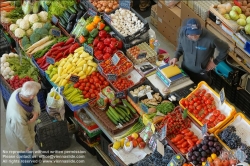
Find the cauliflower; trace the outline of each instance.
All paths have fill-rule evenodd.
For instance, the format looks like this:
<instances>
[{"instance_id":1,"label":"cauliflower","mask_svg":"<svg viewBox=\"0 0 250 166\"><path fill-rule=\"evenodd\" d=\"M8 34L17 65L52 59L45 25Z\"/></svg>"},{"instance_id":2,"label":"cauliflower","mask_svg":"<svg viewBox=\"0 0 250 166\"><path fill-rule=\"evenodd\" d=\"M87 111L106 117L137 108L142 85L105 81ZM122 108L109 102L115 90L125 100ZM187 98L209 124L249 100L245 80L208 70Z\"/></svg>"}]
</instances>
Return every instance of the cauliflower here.
<instances>
[{"instance_id":1,"label":"cauliflower","mask_svg":"<svg viewBox=\"0 0 250 166\"><path fill-rule=\"evenodd\" d=\"M21 37L25 36L25 31L23 29L19 28L18 27L15 31L15 36L18 38L23 38Z\"/></svg>"},{"instance_id":2,"label":"cauliflower","mask_svg":"<svg viewBox=\"0 0 250 166\"><path fill-rule=\"evenodd\" d=\"M20 23L19 26L20 28L24 30L28 30L30 27L29 21L23 19Z\"/></svg>"},{"instance_id":3,"label":"cauliflower","mask_svg":"<svg viewBox=\"0 0 250 166\"><path fill-rule=\"evenodd\" d=\"M19 27L20 22L24 19L18 19L16 22L16 23Z\"/></svg>"},{"instance_id":4,"label":"cauliflower","mask_svg":"<svg viewBox=\"0 0 250 166\"><path fill-rule=\"evenodd\" d=\"M31 14L28 14L24 16L23 19L24 20L30 21L29 20L29 16L30 18Z\"/></svg>"},{"instance_id":5,"label":"cauliflower","mask_svg":"<svg viewBox=\"0 0 250 166\"><path fill-rule=\"evenodd\" d=\"M33 29L33 31L38 28L42 28L43 27L43 23L42 23L37 22L33 24L31 28Z\"/></svg>"},{"instance_id":6,"label":"cauliflower","mask_svg":"<svg viewBox=\"0 0 250 166\"><path fill-rule=\"evenodd\" d=\"M9 27L12 32L16 30L18 27L18 25L16 24L11 24L10 27Z\"/></svg>"},{"instance_id":7,"label":"cauliflower","mask_svg":"<svg viewBox=\"0 0 250 166\"><path fill-rule=\"evenodd\" d=\"M31 14L29 17L29 21L32 25L33 24L39 21L39 18L37 14Z\"/></svg>"},{"instance_id":8,"label":"cauliflower","mask_svg":"<svg viewBox=\"0 0 250 166\"><path fill-rule=\"evenodd\" d=\"M39 18L41 22L47 22L48 18L48 13L45 11L40 11L42 12L38 13Z\"/></svg>"},{"instance_id":9,"label":"cauliflower","mask_svg":"<svg viewBox=\"0 0 250 166\"><path fill-rule=\"evenodd\" d=\"M29 38L33 32L33 29L28 29L26 32L26 34Z\"/></svg>"}]
</instances>

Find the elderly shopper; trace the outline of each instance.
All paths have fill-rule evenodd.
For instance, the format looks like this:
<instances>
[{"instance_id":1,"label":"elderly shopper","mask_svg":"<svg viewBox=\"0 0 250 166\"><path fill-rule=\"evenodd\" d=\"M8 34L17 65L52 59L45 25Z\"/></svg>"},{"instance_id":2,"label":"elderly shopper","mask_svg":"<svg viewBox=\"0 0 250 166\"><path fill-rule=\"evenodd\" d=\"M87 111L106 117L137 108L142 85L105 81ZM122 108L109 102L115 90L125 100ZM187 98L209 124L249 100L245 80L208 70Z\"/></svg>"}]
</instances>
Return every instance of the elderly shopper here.
<instances>
[{"instance_id":1,"label":"elderly shopper","mask_svg":"<svg viewBox=\"0 0 250 166\"><path fill-rule=\"evenodd\" d=\"M38 83L33 81L25 82L21 88L17 89L12 93L7 105L6 114L6 125L5 132L7 140L11 148L15 151L19 151L19 154L21 166L32 166L34 161L32 158L32 151L35 141L35 130L34 132L35 123L40 113L40 105L37 99L37 94L41 88L41 85Z\"/></svg>"}]
</instances>

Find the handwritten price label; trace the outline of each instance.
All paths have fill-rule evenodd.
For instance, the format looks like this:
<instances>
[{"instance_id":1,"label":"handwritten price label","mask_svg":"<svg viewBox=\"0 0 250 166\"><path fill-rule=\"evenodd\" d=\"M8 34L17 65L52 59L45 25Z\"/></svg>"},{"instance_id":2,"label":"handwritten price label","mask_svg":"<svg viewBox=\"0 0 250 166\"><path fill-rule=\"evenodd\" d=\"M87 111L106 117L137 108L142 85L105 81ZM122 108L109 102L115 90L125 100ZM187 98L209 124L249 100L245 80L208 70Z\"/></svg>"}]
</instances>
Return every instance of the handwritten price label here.
<instances>
[{"instance_id":1,"label":"handwritten price label","mask_svg":"<svg viewBox=\"0 0 250 166\"><path fill-rule=\"evenodd\" d=\"M110 16L108 14L104 13L103 16L103 18L106 22L111 23L111 21L112 21Z\"/></svg>"},{"instance_id":2,"label":"handwritten price label","mask_svg":"<svg viewBox=\"0 0 250 166\"><path fill-rule=\"evenodd\" d=\"M117 78L118 77L114 74L107 74L108 80L111 81L115 81Z\"/></svg>"},{"instance_id":3,"label":"handwritten price label","mask_svg":"<svg viewBox=\"0 0 250 166\"><path fill-rule=\"evenodd\" d=\"M97 14L97 12L90 8L88 10L88 14L91 16L96 16Z\"/></svg>"},{"instance_id":4,"label":"handwritten price label","mask_svg":"<svg viewBox=\"0 0 250 166\"><path fill-rule=\"evenodd\" d=\"M61 35L61 31L56 29L51 29L52 36L53 35L57 37L60 37Z\"/></svg>"},{"instance_id":5,"label":"handwritten price label","mask_svg":"<svg viewBox=\"0 0 250 166\"><path fill-rule=\"evenodd\" d=\"M71 81L75 83L79 81L79 76L73 75L71 75L70 80Z\"/></svg>"},{"instance_id":6,"label":"handwritten price label","mask_svg":"<svg viewBox=\"0 0 250 166\"><path fill-rule=\"evenodd\" d=\"M119 3L119 7L121 8L130 10L130 0L120 0Z\"/></svg>"},{"instance_id":7,"label":"handwritten price label","mask_svg":"<svg viewBox=\"0 0 250 166\"><path fill-rule=\"evenodd\" d=\"M93 56L93 48L87 44L85 42L84 45L84 51L88 53Z\"/></svg>"},{"instance_id":8,"label":"handwritten price label","mask_svg":"<svg viewBox=\"0 0 250 166\"><path fill-rule=\"evenodd\" d=\"M125 96L125 95L124 91L120 91L122 92L116 92L115 94L116 98L124 98Z\"/></svg>"},{"instance_id":9,"label":"handwritten price label","mask_svg":"<svg viewBox=\"0 0 250 166\"><path fill-rule=\"evenodd\" d=\"M112 63L115 65L117 65L120 60L120 57L115 53L112 58Z\"/></svg>"},{"instance_id":10,"label":"handwritten price label","mask_svg":"<svg viewBox=\"0 0 250 166\"><path fill-rule=\"evenodd\" d=\"M46 62L49 64L54 64L55 63L55 59L47 56L46 58Z\"/></svg>"},{"instance_id":11,"label":"handwritten price label","mask_svg":"<svg viewBox=\"0 0 250 166\"><path fill-rule=\"evenodd\" d=\"M55 25L58 23L58 18L54 16L53 15L51 19L52 21Z\"/></svg>"}]
</instances>

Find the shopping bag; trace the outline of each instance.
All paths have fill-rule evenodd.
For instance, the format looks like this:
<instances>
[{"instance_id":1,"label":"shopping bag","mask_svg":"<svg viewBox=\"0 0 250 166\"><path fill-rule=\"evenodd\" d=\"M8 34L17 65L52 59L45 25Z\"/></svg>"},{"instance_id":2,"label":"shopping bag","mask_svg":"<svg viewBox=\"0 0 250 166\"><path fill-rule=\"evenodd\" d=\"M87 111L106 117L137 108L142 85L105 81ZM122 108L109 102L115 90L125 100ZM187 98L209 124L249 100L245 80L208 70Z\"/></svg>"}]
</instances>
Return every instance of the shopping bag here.
<instances>
[{"instance_id":1,"label":"shopping bag","mask_svg":"<svg viewBox=\"0 0 250 166\"><path fill-rule=\"evenodd\" d=\"M60 93L60 88L56 88L55 90L54 86L50 91L47 96L47 98L46 102L48 107L53 108L60 108L64 105L64 101L62 95Z\"/></svg>"},{"instance_id":2,"label":"shopping bag","mask_svg":"<svg viewBox=\"0 0 250 166\"><path fill-rule=\"evenodd\" d=\"M58 108L52 108L47 106L46 109L48 113L51 117L53 117L58 121L62 121L60 120L64 121L65 115L65 109L64 104L62 107Z\"/></svg>"}]
</instances>

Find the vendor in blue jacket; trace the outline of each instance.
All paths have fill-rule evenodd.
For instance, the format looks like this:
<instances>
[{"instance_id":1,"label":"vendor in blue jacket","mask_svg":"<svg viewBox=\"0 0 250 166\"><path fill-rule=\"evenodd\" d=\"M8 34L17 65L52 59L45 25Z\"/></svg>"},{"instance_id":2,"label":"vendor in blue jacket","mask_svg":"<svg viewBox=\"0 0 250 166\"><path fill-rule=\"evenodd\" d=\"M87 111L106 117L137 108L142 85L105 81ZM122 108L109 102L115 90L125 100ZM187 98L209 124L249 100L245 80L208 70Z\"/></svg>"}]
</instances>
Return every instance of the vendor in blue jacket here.
<instances>
[{"instance_id":1,"label":"vendor in blue jacket","mask_svg":"<svg viewBox=\"0 0 250 166\"><path fill-rule=\"evenodd\" d=\"M210 86L212 82L211 80L209 71L214 69L218 63L224 60L227 56L229 48L228 44L221 40L209 31L205 29L201 28L201 25L198 19L191 18L186 21L180 30L177 50L173 59L171 59L169 63L172 65L174 65L178 62L180 57L183 55L183 61L181 67L195 84L197 84L201 81L206 81ZM219 54L214 58L215 47L218 50Z\"/></svg>"}]
</instances>

